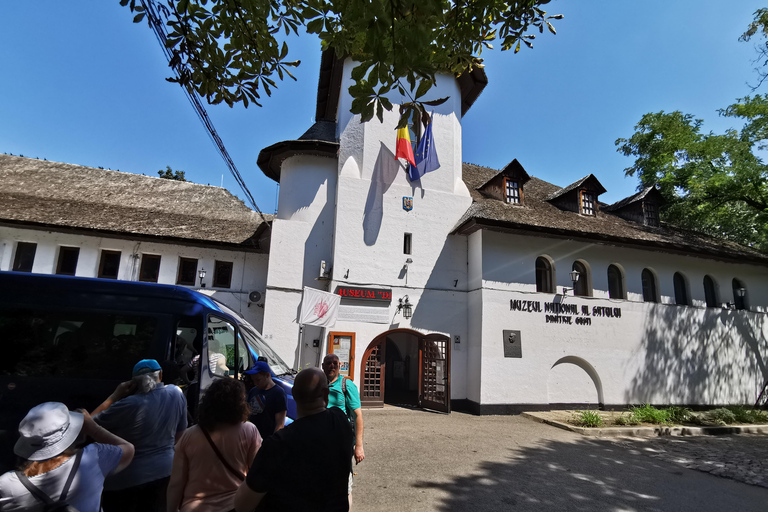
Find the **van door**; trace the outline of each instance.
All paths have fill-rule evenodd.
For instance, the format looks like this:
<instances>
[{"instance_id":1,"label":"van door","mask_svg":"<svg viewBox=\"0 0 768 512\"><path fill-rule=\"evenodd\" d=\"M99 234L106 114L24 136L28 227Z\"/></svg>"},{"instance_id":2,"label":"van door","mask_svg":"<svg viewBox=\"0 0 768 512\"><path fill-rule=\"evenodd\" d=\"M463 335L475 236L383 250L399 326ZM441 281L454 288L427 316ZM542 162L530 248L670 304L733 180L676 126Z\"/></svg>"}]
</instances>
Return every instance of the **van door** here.
<instances>
[{"instance_id":1,"label":"van door","mask_svg":"<svg viewBox=\"0 0 768 512\"><path fill-rule=\"evenodd\" d=\"M201 390L206 389L215 378L225 377L240 378L244 371L248 369L252 363L249 354L234 322L214 314L208 314L205 330L206 334L203 345L203 349L200 359L200 374Z\"/></svg>"}]
</instances>

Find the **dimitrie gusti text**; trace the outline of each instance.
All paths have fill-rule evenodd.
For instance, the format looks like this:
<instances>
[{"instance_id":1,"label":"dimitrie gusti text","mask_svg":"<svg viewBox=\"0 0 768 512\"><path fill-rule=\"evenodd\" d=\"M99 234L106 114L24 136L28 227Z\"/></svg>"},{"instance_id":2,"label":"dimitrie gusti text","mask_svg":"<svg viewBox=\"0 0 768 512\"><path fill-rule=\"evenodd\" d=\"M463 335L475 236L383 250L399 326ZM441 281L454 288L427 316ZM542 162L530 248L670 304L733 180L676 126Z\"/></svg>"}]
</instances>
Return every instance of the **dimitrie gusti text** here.
<instances>
[{"instance_id":1,"label":"dimitrie gusti text","mask_svg":"<svg viewBox=\"0 0 768 512\"><path fill-rule=\"evenodd\" d=\"M534 313L546 313L545 322L550 323L584 325L592 325L592 317L621 318L621 308L597 306L590 307L586 305L579 306L575 304L567 304L559 303L512 299L510 302L510 310L515 311Z\"/></svg>"}]
</instances>

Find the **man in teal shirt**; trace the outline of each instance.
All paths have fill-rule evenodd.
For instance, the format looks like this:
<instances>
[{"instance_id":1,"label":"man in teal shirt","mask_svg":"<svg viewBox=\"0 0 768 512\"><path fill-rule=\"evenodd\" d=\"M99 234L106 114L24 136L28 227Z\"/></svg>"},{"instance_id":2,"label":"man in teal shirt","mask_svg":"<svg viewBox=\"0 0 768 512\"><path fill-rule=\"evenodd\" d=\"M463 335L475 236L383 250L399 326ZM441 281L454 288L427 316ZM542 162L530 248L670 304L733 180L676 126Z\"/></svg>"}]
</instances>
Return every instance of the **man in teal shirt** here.
<instances>
[{"instance_id":1,"label":"man in teal shirt","mask_svg":"<svg viewBox=\"0 0 768 512\"><path fill-rule=\"evenodd\" d=\"M363 445L363 418L358 389L351 379L346 379L339 375L339 358L334 354L329 354L323 359L322 368L329 382L329 398L328 407L336 407L342 410L354 424L355 435L354 458L357 465L365 459ZM350 475L349 496L351 508L351 489L352 475Z\"/></svg>"}]
</instances>

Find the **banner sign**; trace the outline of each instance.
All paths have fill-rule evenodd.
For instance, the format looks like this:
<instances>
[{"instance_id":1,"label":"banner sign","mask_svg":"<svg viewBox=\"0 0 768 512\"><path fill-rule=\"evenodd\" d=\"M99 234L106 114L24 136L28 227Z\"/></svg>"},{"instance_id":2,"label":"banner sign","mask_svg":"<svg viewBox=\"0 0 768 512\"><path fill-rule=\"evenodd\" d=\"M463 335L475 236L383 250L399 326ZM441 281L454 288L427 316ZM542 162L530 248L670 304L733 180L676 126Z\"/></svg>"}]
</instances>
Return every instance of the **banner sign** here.
<instances>
[{"instance_id":1,"label":"banner sign","mask_svg":"<svg viewBox=\"0 0 768 512\"><path fill-rule=\"evenodd\" d=\"M343 298L349 298L366 300L385 301L392 301L392 293L391 289L386 289L364 288L343 286L339 286L335 293Z\"/></svg>"},{"instance_id":2,"label":"banner sign","mask_svg":"<svg viewBox=\"0 0 768 512\"><path fill-rule=\"evenodd\" d=\"M340 303L340 297L334 294L306 287L304 287L300 315L299 324L304 325L312 325L324 327L331 327L335 325Z\"/></svg>"}]
</instances>

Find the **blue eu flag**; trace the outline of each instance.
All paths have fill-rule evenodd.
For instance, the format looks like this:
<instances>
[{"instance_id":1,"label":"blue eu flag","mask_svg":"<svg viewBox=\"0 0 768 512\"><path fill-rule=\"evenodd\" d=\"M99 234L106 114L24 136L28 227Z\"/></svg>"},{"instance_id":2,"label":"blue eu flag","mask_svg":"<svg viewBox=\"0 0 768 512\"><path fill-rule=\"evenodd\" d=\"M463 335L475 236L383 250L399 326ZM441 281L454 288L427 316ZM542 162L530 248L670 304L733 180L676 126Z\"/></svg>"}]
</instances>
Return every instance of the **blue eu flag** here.
<instances>
[{"instance_id":1,"label":"blue eu flag","mask_svg":"<svg viewBox=\"0 0 768 512\"><path fill-rule=\"evenodd\" d=\"M414 157L416 166L409 165L409 180L414 181L419 180L423 175L439 168L440 164L437 156L432 134L432 123L430 122L426 127L424 135L418 143Z\"/></svg>"}]
</instances>

